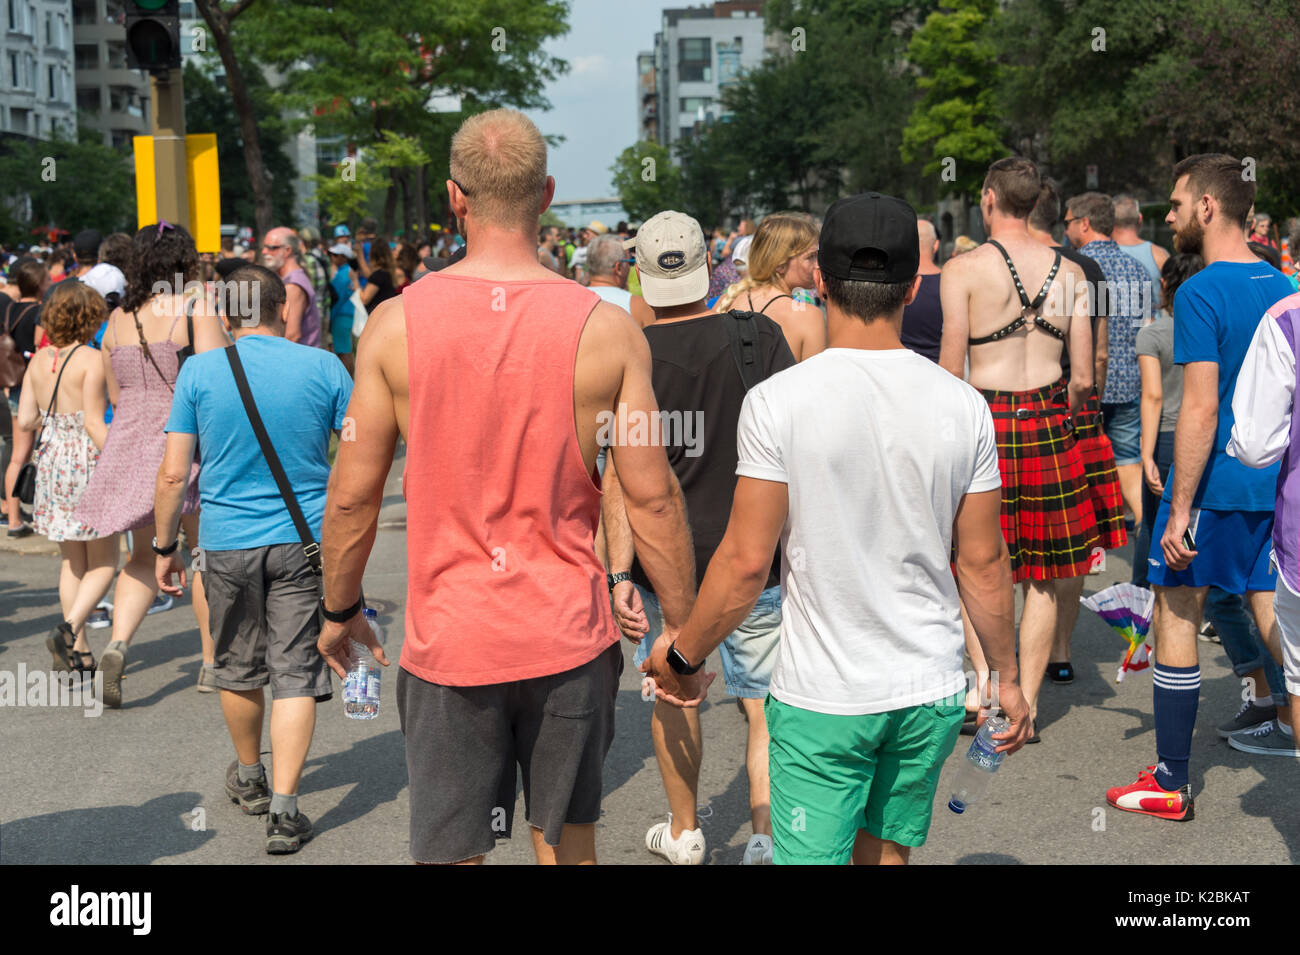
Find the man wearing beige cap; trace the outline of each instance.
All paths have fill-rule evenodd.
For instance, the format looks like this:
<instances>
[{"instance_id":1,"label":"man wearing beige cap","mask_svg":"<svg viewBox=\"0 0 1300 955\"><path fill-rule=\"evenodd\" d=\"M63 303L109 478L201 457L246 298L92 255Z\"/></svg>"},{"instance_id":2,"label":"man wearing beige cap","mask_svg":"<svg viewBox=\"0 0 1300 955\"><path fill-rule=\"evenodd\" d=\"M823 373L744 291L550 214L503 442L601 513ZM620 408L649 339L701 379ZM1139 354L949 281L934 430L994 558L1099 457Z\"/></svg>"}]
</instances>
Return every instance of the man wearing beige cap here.
<instances>
[{"instance_id":1,"label":"man wearing beige cap","mask_svg":"<svg viewBox=\"0 0 1300 955\"><path fill-rule=\"evenodd\" d=\"M756 312L712 313L708 307L709 257L703 232L696 219L671 210L654 216L640 229L634 242L643 296L655 318L644 330L653 360L653 386L663 426L649 429L664 445L683 492L695 550L697 577L703 573L723 536L731 509L737 463L736 428L747 389L795 362L778 324ZM768 778L768 741L763 704L780 637L779 555L770 562L756 607L720 645L727 693L738 698L749 725L747 759L753 832L742 863L770 864L772 847ZM651 721L652 736L671 811L668 821L651 826L646 838L647 849L675 864L702 864L706 846L695 812L702 743L698 709L682 709L657 701ZM604 515L616 619L630 640L639 643L634 663L641 665L662 635L662 616L652 584L638 562L622 501L619 479L612 462L606 466Z\"/></svg>"}]
</instances>

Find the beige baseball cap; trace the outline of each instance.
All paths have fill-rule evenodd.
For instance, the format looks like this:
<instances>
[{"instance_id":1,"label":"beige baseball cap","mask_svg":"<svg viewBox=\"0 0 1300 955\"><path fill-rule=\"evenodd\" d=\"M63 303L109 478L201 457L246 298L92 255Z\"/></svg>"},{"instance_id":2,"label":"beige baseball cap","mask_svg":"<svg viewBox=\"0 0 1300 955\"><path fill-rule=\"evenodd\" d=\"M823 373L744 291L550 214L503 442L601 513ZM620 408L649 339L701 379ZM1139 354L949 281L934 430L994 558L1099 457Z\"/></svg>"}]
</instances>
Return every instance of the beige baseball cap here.
<instances>
[{"instance_id":1,"label":"beige baseball cap","mask_svg":"<svg viewBox=\"0 0 1300 955\"><path fill-rule=\"evenodd\" d=\"M708 256L701 227L693 217L676 211L665 211L654 216L638 229L634 244L643 299L653 307L668 307L693 303L706 297L709 285Z\"/></svg>"}]
</instances>

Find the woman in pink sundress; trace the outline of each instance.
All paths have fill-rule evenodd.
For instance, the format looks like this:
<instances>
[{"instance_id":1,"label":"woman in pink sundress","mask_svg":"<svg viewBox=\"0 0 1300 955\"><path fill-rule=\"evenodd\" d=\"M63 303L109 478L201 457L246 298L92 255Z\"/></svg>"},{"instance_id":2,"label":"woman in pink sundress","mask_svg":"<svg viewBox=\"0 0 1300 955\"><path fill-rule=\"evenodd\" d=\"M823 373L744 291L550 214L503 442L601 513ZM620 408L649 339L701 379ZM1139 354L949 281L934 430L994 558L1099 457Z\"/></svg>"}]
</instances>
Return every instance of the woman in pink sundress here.
<instances>
[{"instance_id":1,"label":"woman in pink sundress","mask_svg":"<svg viewBox=\"0 0 1300 955\"><path fill-rule=\"evenodd\" d=\"M101 351L114 416L103 451L75 515L102 535L131 530L132 554L117 579L112 614L112 639L99 664L104 677L104 703L112 708L121 706L121 679L129 643L158 592L154 572L154 489L166 442L163 428L169 415L182 350L192 342L196 352L228 345L217 316L207 309L202 296L187 300L185 286L198 281L198 256L193 239L182 226L162 222L144 227L134 235L126 291L118 308L110 316ZM205 597L200 574L194 573L193 604L201 635L205 663L213 656ZM183 522L187 541L198 542L198 464L191 474Z\"/></svg>"},{"instance_id":2,"label":"woman in pink sundress","mask_svg":"<svg viewBox=\"0 0 1300 955\"><path fill-rule=\"evenodd\" d=\"M63 620L47 641L56 669L93 674L96 667L83 631L86 620L107 591L117 567L118 535L101 536L73 516L106 439L105 413L107 398L102 361L93 347L86 347L108 314L102 296L77 280L58 284L43 309L42 320L51 344L36 351L25 376L16 424L23 430L36 433L36 478L33 525L35 531L60 545L59 595Z\"/></svg>"}]
</instances>

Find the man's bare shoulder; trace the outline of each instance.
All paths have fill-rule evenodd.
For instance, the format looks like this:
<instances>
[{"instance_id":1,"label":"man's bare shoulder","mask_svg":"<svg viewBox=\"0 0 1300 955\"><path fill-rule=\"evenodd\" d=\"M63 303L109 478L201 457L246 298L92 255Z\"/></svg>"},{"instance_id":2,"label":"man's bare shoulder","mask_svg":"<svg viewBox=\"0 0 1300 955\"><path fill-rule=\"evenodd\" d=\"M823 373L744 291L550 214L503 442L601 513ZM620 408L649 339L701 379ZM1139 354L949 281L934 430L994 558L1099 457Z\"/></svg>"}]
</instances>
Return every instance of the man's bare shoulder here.
<instances>
[{"instance_id":1,"label":"man's bare shoulder","mask_svg":"<svg viewBox=\"0 0 1300 955\"><path fill-rule=\"evenodd\" d=\"M386 346L400 344L404 354L406 338L406 330L403 297L399 295L386 300L369 313L365 326L358 342L381 344Z\"/></svg>"},{"instance_id":2,"label":"man's bare shoulder","mask_svg":"<svg viewBox=\"0 0 1300 955\"><path fill-rule=\"evenodd\" d=\"M627 311L616 305L601 300L592 309L583 332L583 343L599 346L625 347L638 341L644 341L644 336L641 326Z\"/></svg>"}]
</instances>

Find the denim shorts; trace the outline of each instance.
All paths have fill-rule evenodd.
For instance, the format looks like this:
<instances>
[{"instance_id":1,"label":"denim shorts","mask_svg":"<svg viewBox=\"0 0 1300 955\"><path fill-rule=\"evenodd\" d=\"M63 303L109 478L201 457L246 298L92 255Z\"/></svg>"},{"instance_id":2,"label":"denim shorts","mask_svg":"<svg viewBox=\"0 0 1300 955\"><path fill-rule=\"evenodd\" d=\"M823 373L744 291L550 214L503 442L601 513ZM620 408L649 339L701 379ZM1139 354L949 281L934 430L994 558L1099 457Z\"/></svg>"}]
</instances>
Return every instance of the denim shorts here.
<instances>
[{"instance_id":1,"label":"denim shorts","mask_svg":"<svg viewBox=\"0 0 1300 955\"><path fill-rule=\"evenodd\" d=\"M731 696L750 699L762 699L766 696L779 645L782 619L780 585L763 590L749 615L738 628L726 637L720 647L726 691ZM655 641L663 629L662 611L656 596L638 585L637 589L643 601L650 629L637 648L634 658L634 666L639 667L649 655Z\"/></svg>"},{"instance_id":2,"label":"denim shorts","mask_svg":"<svg viewBox=\"0 0 1300 955\"><path fill-rule=\"evenodd\" d=\"M1140 464L1141 460L1140 447L1140 398L1133 401L1122 403L1102 403L1103 429L1112 444L1116 466Z\"/></svg>"}]
</instances>

